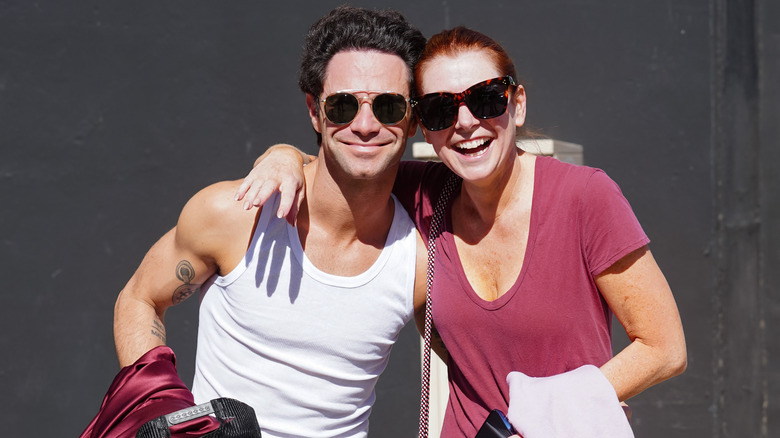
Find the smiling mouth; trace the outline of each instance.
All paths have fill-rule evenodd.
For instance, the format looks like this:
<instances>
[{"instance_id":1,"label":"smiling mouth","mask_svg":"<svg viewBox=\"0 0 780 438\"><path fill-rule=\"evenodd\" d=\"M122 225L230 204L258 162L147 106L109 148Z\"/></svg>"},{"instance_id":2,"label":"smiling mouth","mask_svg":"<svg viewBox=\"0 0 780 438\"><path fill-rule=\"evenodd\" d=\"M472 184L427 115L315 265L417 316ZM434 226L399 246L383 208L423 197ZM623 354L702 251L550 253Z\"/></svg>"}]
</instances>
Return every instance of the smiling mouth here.
<instances>
[{"instance_id":1,"label":"smiling mouth","mask_svg":"<svg viewBox=\"0 0 780 438\"><path fill-rule=\"evenodd\" d=\"M456 151L463 155L472 156L479 154L488 148L492 140L493 139L482 139L478 140L473 140L461 142L457 143L454 148Z\"/></svg>"}]
</instances>

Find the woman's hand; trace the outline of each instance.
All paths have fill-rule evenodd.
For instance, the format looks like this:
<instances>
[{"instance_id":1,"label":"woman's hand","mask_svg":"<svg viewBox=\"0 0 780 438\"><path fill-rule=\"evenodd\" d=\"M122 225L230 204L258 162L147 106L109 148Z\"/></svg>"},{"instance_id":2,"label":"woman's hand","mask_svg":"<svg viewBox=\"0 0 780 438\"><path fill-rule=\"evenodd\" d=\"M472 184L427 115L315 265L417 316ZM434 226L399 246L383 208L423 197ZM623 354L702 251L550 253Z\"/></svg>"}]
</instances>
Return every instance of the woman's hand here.
<instances>
[{"instance_id":1,"label":"woman's hand","mask_svg":"<svg viewBox=\"0 0 780 438\"><path fill-rule=\"evenodd\" d=\"M307 155L290 145L278 144L271 147L257 159L253 168L236 191L235 201L244 201L243 207L248 210L254 207L261 207L277 190L281 196L279 207L276 213L279 218L285 217L290 224L295 225L297 214L305 196L305 179L302 166L315 158Z\"/></svg>"}]
</instances>

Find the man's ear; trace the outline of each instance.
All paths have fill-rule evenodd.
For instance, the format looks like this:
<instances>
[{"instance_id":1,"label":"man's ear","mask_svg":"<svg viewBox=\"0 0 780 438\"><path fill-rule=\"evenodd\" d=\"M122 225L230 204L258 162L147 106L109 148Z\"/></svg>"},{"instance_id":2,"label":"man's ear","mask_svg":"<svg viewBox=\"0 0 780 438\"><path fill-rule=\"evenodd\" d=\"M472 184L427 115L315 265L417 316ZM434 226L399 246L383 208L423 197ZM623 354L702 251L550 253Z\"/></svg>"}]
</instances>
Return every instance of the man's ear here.
<instances>
[{"instance_id":1,"label":"man's ear","mask_svg":"<svg viewBox=\"0 0 780 438\"><path fill-rule=\"evenodd\" d=\"M410 116L408 131L407 138L411 138L416 134L418 126L418 121L416 115L412 112L410 110L409 118Z\"/></svg>"},{"instance_id":2,"label":"man's ear","mask_svg":"<svg viewBox=\"0 0 780 438\"><path fill-rule=\"evenodd\" d=\"M319 101L312 96L313 95L306 93L306 103L309 111L309 115L312 123L312 125L315 131L321 134L321 124L318 115L319 111L318 109L319 105Z\"/></svg>"}]
</instances>

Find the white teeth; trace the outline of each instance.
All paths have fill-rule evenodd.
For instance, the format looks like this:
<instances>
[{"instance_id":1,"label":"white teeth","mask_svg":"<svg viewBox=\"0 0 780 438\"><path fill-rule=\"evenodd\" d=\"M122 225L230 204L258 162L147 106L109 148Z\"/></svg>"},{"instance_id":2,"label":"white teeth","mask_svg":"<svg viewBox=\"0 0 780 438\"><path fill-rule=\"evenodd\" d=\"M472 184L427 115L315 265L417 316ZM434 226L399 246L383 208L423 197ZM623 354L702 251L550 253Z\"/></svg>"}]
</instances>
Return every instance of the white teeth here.
<instances>
[{"instance_id":1,"label":"white teeth","mask_svg":"<svg viewBox=\"0 0 780 438\"><path fill-rule=\"evenodd\" d=\"M479 140L474 140L461 142L456 144L455 146L460 149L474 149L484 145L491 140L481 139Z\"/></svg>"}]
</instances>

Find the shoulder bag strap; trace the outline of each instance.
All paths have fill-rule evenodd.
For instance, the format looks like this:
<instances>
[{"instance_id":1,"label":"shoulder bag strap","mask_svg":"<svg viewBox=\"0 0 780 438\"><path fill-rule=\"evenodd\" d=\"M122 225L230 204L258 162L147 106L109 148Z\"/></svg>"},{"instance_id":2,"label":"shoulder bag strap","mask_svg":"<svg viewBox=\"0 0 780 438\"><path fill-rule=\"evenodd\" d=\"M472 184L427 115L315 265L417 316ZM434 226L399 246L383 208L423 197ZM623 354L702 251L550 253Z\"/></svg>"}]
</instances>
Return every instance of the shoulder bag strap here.
<instances>
[{"instance_id":1,"label":"shoulder bag strap","mask_svg":"<svg viewBox=\"0 0 780 438\"><path fill-rule=\"evenodd\" d=\"M430 228L428 243L426 294L426 303L424 337L423 362L421 392L419 438L427 438L428 434L429 410L430 382L431 336L432 326L432 296L431 292L433 280L435 252L435 241L441 233L441 227L445 210L455 189L456 189L461 178L452 172L446 182L435 207Z\"/></svg>"}]
</instances>

